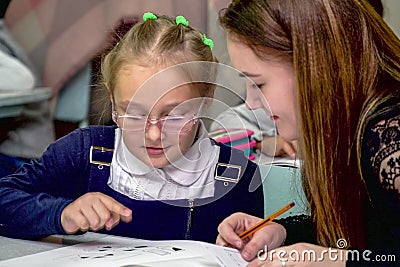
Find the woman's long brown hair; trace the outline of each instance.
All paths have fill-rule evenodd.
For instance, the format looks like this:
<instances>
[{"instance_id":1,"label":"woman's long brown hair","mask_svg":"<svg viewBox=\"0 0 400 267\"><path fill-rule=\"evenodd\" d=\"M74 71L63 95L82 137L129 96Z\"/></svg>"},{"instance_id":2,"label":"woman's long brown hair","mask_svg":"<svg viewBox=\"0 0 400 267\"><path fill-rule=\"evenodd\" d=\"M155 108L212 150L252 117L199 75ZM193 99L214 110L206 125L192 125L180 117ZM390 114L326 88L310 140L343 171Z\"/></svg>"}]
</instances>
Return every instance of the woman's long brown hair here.
<instances>
[{"instance_id":1,"label":"woman's long brown hair","mask_svg":"<svg viewBox=\"0 0 400 267\"><path fill-rule=\"evenodd\" d=\"M303 184L310 203L311 213L316 224L318 243L325 246L335 246L338 239L345 238L352 247L365 248L364 205L368 195L360 166L362 134L366 125L374 114L374 108L390 96L392 88L386 86L380 81L387 80L400 81L400 41L368 3L364 0L234 0L227 9L221 11L220 21L230 34L243 41L262 59L268 60L267 53L271 53L271 49L285 60L293 62L297 84L295 91L298 101L301 134L299 142L300 154L304 161L302 170Z\"/></svg>"}]
</instances>

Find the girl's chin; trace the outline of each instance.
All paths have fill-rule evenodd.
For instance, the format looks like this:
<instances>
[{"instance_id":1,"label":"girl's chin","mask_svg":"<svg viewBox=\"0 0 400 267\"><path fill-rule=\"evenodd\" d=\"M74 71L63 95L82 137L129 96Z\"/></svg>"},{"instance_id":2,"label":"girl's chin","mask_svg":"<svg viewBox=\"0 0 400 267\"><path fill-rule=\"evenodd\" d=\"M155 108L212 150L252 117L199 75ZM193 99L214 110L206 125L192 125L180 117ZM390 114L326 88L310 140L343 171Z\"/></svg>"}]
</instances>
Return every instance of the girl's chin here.
<instances>
[{"instance_id":1,"label":"girl's chin","mask_svg":"<svg viewBox=\"0 0 400 267\"><path fill-rule=\"evenodd\" d=\"M182 151L181 151L177 149L171 149L170 147L163 150L163 153L158 153L158 151L151 151L157 153L148 153L150 149L142 148L144 153L139 155L138 153L135 153L137 158L139 159L145 164L151 167L156 168L162 168L183 157Z\"/></svg>"},{"instance_id":2,"label":"girl's chin","mask_svg":"<svg viewBox=\"0 0 400 267\"><path fill-rule=\"evenodd\" d=\"M169 164L169 162L165 154L161 154L159 155L146 155L143 157L141 157L141 160L147 165L151 167L157 168L161 168L164 167Z\"/></svg>"},{"instance_id":3,"label":"girl's chin","mask_svg":"<svg viewBox=\"0 0 400 267\"><path fill-rule=\"evenodd\" d=\"M150 165L149 166L153 168L159 169L164 167L168 165L168 163L166 164L160 164L154 163L150 163Z\"/></svg>"}]
</instances>

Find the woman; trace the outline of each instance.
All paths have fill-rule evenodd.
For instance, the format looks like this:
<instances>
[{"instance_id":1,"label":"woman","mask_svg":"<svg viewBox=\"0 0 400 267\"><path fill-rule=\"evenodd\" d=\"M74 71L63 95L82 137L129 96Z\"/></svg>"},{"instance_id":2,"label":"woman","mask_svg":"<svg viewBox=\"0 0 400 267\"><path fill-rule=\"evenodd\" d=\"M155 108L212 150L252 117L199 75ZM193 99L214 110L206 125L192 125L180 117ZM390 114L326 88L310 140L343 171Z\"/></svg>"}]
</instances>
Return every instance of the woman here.
<instances>
[{"instance_id":1,"label":"woman","mask_svg":"<svg viewBox=\"0 0 400 267\"><path fill-rule=\"evenodd\" d=\"M222 244L230 243L241 249L244 258L250 261L265 244L270 250L282 244L287 236L285 245L301 241L317 244L299 243L281 249L287 252L292 250L303 251L309 249L322 253L328 247L358 249L370 249L374 252L388 252L398 247L400 242L400 179L395 180L399 175L400 159L400 41L366 0L318 0L310 1L290 0L234 1L221 14L220 20L228 34L228 50L234 66L252 80L247 89L247 102L251 109L263 108L275 121L281 136L287 140L298 140L299 155L303 160L303 184L310 203L312 217L291 218L281 221L285 228L278 224L271 224L256 233L250 241L245 244L236 235L260 219L243 214L236 214L227 218L220 226L217 243ZM345 266L345 260L332 260L324 256L321 261L296 261L287 255L283 257L275 257L262 262L255 260L254 265L262 264L266 266L322 264L318 266ZM266 107L267 101L271 111Z\"/></svg>"}]
</instances>

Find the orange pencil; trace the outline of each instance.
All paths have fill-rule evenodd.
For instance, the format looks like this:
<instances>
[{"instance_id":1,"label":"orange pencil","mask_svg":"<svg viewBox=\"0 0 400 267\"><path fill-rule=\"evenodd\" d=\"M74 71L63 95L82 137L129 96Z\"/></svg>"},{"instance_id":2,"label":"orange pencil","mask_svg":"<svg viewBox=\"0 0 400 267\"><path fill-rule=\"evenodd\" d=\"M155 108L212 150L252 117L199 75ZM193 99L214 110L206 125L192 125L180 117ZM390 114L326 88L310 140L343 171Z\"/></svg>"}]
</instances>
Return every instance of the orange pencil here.
<instances>
[{"instance_id":1,"label":"orange pencil","mask_svg":"<svg viewBox=\"0 0 400 267\"><path fill-rule=\"evenodd\" d=\"M268 223L275 219L282 214L290 209L295 206L295 202L291 202L275 212L270 215L253 226L241 233L239 236L242 240L253 234L264 226ZM233 246L229 244L228 247L232 247L233 249Z\"/></svg>"}]
</instances>

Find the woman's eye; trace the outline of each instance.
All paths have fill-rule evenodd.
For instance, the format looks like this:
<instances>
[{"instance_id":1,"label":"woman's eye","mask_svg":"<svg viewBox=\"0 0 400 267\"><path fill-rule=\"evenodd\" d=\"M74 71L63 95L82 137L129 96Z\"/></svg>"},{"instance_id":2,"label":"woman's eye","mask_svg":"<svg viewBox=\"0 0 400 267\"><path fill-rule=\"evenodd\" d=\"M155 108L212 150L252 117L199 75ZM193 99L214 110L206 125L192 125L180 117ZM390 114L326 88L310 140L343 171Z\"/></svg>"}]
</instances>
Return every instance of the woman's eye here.
<instances>
[{"instance_id":1,"label":"woman's eye","mask_svg":"<svg viewBox=\"0 0 400 267\"><path fill-rule=\"evenodd\" d=\"M258 84L253 84L255 83L251 84L251 88L254 89L262 89L262 88L265 84L264 83Z\"/></svg>"}]
</instances>

